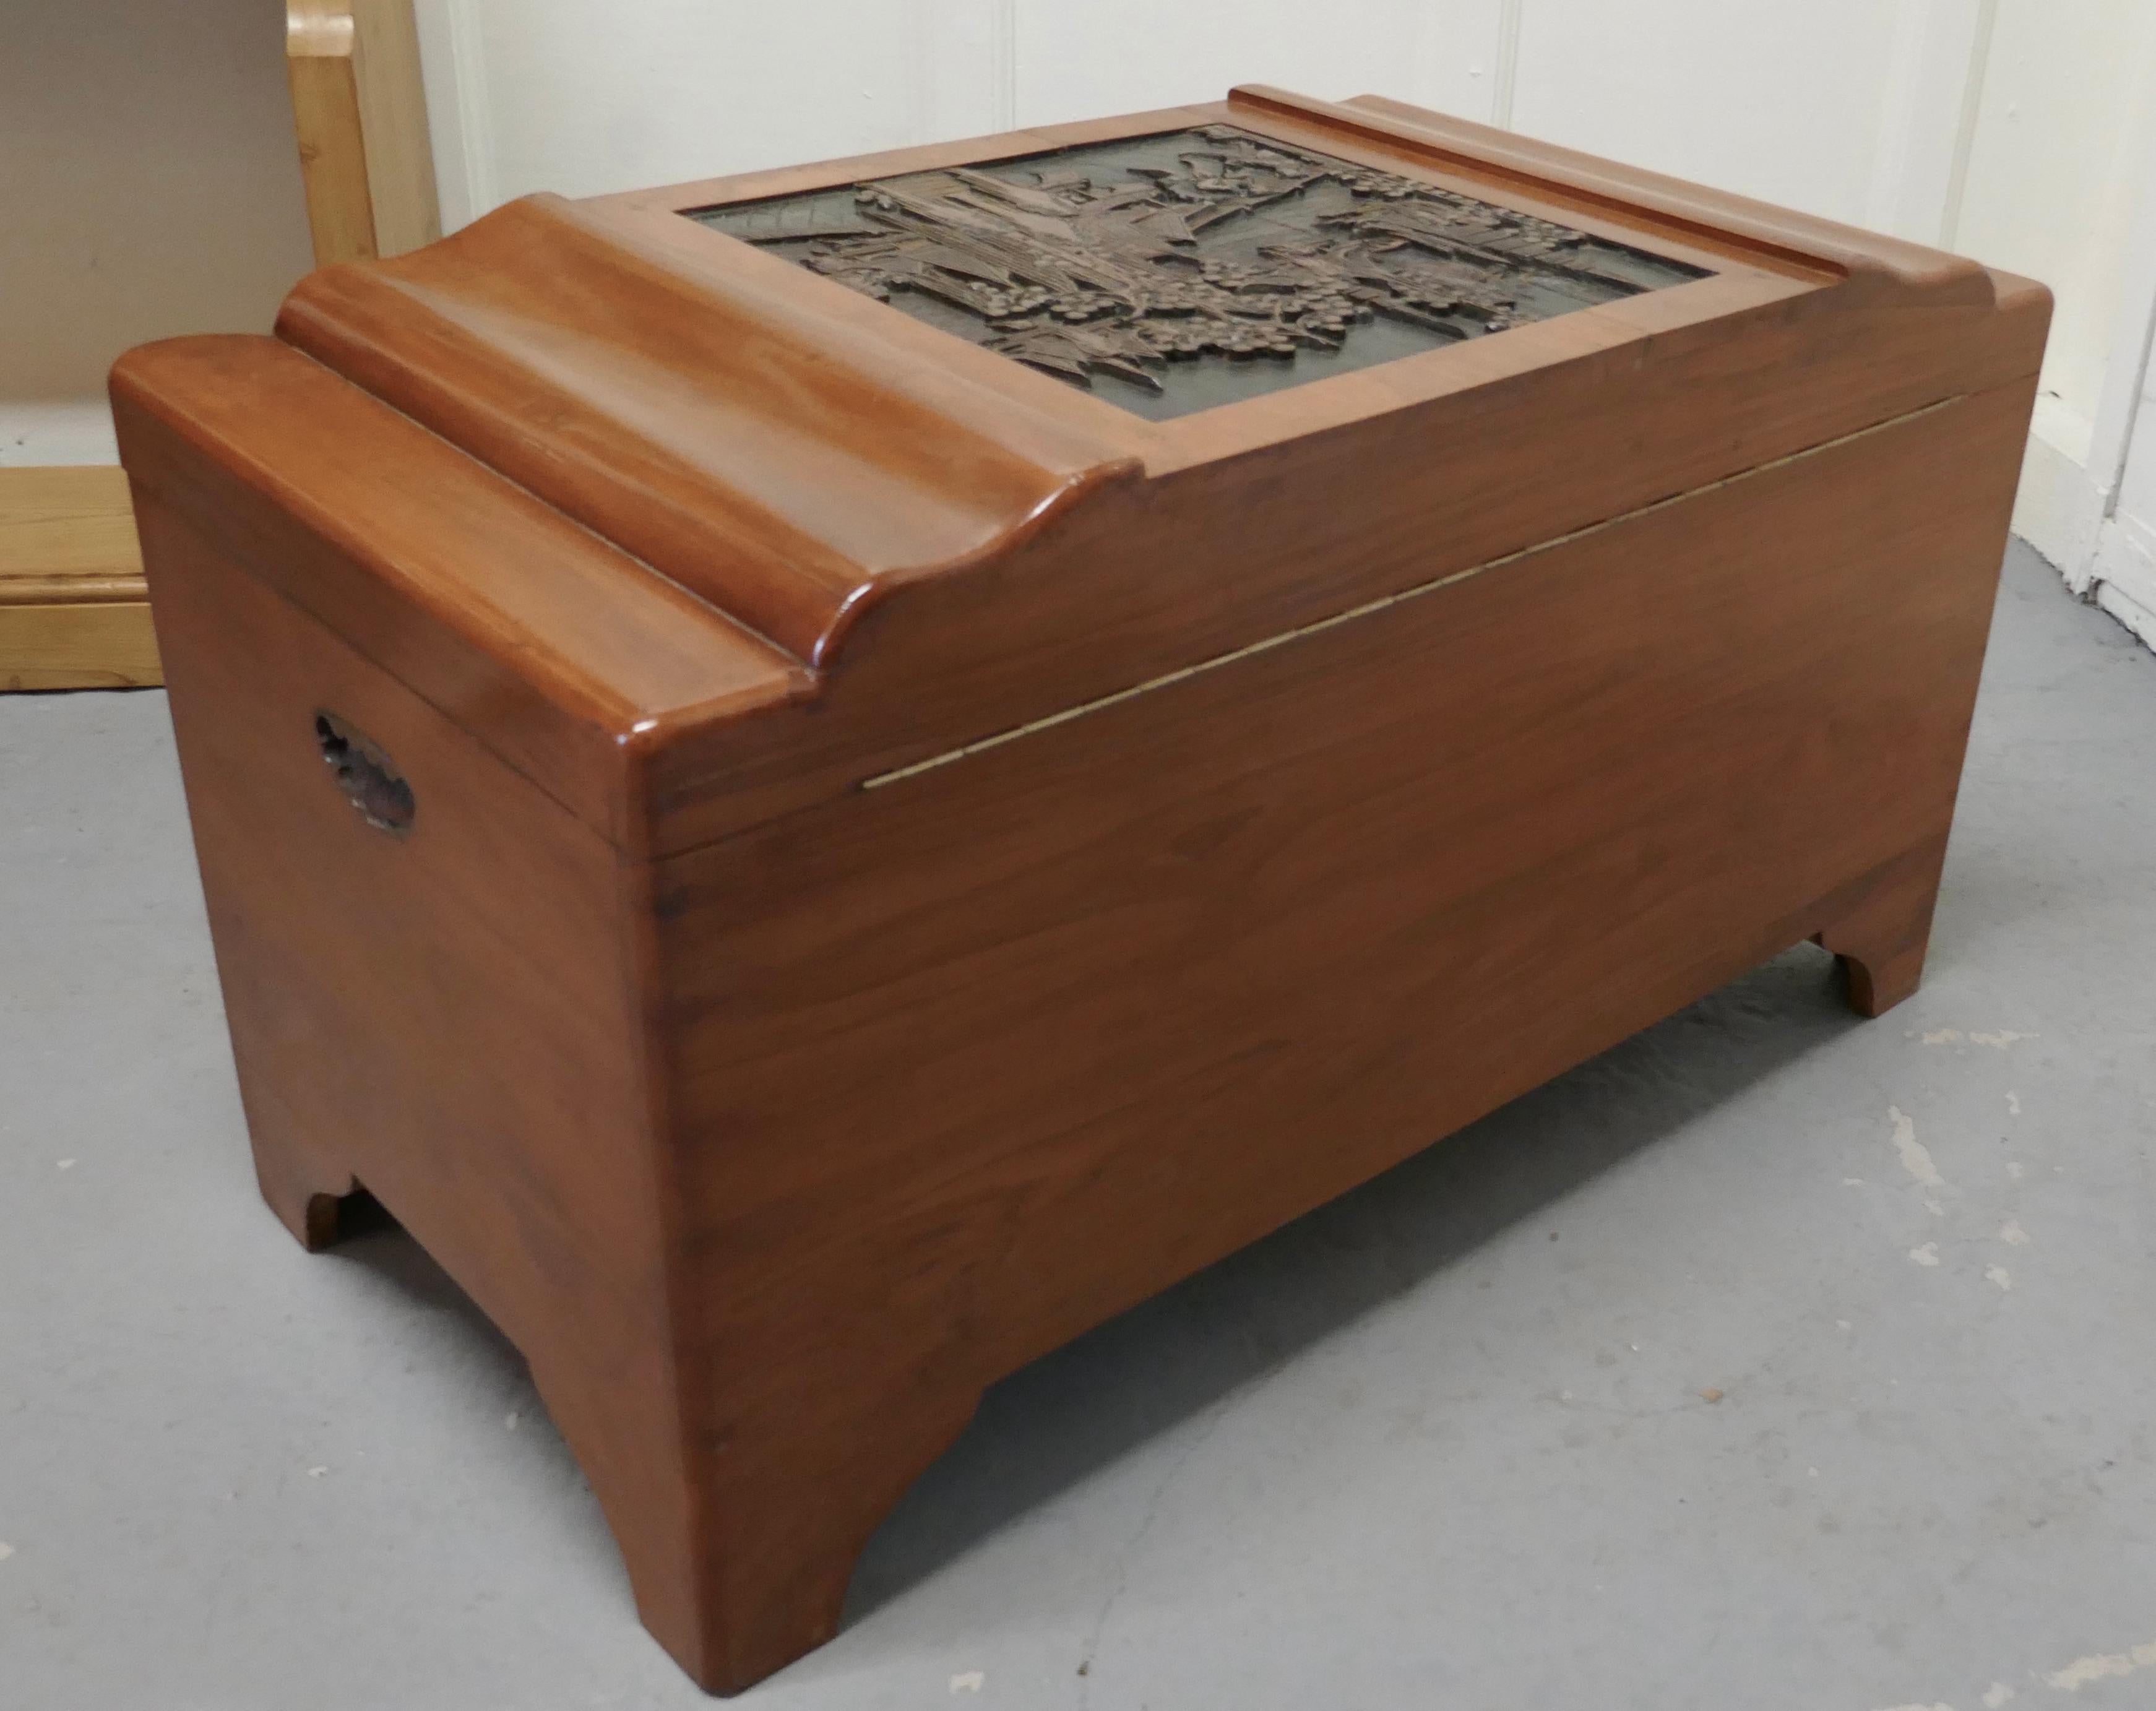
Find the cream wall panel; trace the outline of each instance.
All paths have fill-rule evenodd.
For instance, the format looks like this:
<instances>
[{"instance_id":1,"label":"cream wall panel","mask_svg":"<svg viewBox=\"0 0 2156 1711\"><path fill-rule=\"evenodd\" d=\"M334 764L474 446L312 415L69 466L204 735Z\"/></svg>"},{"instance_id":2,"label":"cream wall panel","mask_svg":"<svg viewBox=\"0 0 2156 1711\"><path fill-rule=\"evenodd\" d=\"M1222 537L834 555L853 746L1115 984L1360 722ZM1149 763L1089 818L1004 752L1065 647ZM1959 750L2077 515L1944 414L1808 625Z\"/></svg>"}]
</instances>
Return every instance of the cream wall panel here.
<instances>
[{"instance_id":1,"label":"cream wall panel","mask_svg":"<svg viewBox=\"0 0 2156 1711\"><path fill-rule=\"evenodd\" d=\"M717 5L707 0L640 0L634 7L585 0L422 0L428 41L478 54L480 75L433 75L429 110L480 136L453 156L452 170L478 173L479 184L445 187L444 203L473 212L536 190L581 195L908 145L942 136L973 135L995 127L996 0L795 0L785 6Z\"/></svg>"},{"instance_id":2,"label":"cream wall panel","mask_svg":"<svg viewBox=\"0 0 2156 1711\"><path fill-rule=\"evenodd\" d=\"M2042 384L2082 443L2065 449L2082 456L2102 402L2124 312L2136 333L2145 322L2146 304L2123 302L2136 202L2156 166L2156 5L2147 0L2000 0L1969 163L1957 246L1985 260L2046 280L2058 300Z\"/></svg>"},{"instance_id":3,"label":"cream wall panel","mask_svg":"<svg viewBox=\"0 0 2156 1711\"><path fill-rule=\"evenodd\" d=\"M445 224L454 228L503 201L542 188L577 196L1127 110L1218 98L1235 82L1270 81L1331 96L1380 91L1485 121L1497 110L1506 0L1341 0L1317 23L1306 6L1265 0L1236 7L1094 0L1082 8L1027 0L803 0L784 8L715 6L707 0L646 0L633 8L590 0L417 0Z\"/></svg>"},{"instance_id":4,"label":"cream wall panel","mask_svg":"<svg viewBox=\"0 0 2156 1711\"><path fill-rule=\"evenodd\" d=\"M1522 0L1513 122L1522 132L1838 219L1861 224L1874 210L1873 186L1886 139L1901 8L1874 0L1812 0L1804 7L1735 5L1699 0L1637 0L1616 7L1596 0ZM1951 68L1958 90L1966 64Z\"/></svg>"},{"instance_id":5,"label":"cream wall panel","mask_svg":"<svg viewBox=\"0 0 2156 1711\"><path fill-rule=\"evenodd\" d=\"M1861 224L1928 244L1952 249L1961 209L1970 146L1993 33L1997 0L1891 0L1888 57L1881 80L1880 124Z\"/></svg>"},{"instance_id":6,"label":"cream wall panel","mask_svg":"<svg viewBox=\"0 0 2156 1711\"><path fill-rule=\"evenodd\" d=\"M1233 7L1155 0L1091 0L1076 6L1058 0L1015 0L1016 116L1021 125L1054 123L1119 111L1216 100L1238 83L1272 83L1330 99L1378 92L1472 118L1488 120L1497 79L1502 3L1498 0L1341 0L1317 9L1301 0L1243 0Z\"/></svg>"},{"instance_id":7,"label":"cream wall panel","mask_svg":"<svg viewBox=\"0 0 2156 1711\"><path fill-rule=\"evenodd\" d=\"M145 0L0 0L0 460L74 460L86 421L100 416L105 370L123 349L145 340L198 330L266 330L282 295L311 264L311 252L285 74L283 10L256 0L190 0L183 7Z\"/></svg>"},{"instance_id":8,"label":"cream wall panel","mask_svg":"<svg viewBox=\"0 0 2156 1711\"><path fill-rule=\"evenodd\" d=\"M1807 8L1732 8L1711 0L1645 0L1617 9L1593 0L1338 0L1320 15L1291 0L1244 0L1233 7L1192 0L799 0L789 8L721 8L705 0L653 0L627 8L595 0L419 0L448 219L538 188L579 193L1216 97L1235 82L1272 82L1332 98L1377 91L1814 210L1936 239L1943 215L1979 0L1820 0Z\"/></svg>"}]
</instances>

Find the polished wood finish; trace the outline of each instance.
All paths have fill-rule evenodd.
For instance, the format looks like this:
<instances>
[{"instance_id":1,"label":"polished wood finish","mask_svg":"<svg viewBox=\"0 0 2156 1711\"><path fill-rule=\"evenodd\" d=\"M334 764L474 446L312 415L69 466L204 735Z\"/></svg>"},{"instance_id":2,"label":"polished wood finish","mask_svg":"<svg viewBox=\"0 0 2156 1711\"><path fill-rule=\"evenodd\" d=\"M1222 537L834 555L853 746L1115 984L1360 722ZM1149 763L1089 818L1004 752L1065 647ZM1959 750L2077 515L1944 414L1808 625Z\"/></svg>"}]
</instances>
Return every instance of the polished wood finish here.
<instances>
[{"instance_id":1,"label":"polished wood finish","mask_svg":"<svg viewBox=\"0 0 2156 1711\"><path fill-rule=\"evenodd\" d=\"M250 1130L265 1197L303 1241L333 1239L338 1199L363 1184L516 1340L607 1509L647 1625L704 1685L737 1690L829 1636L860 1544L995 1378L1810 936L1842 958L1866 1014L1906 997L1920 974L2049 306L2042 289L1963 262L1372 102L1336 107L1258 90L1216 105L578 204L532 198L399 261L317 273L289 300L276 340L189 340L131 353L114 379ZM1170 127L1225 122L1660 250L1708 276L1222 408L1152 423L679 217L680 208Z\"/></svg>"},{"instance_id":2,"label":"polished wood finish","mask_svg":"<svg viewBox=\"0 0 2156 1711\"><path fill-rule=\"evenodd\" d=\"M0 691L156 685L162 679L126 479L117 465L0 468Z\"/></svg>"},{"instance_id":3,"label":"polished wood finish","mask_svg":"<svg viewBox=\"0 0 2156 1711\"><path fill-rule=\"evenodd\" d=\"M317 265L394 255L436 240L441 233L413 0L287 0L287 70L315 256Z\"/></svg>"}]
</instances>

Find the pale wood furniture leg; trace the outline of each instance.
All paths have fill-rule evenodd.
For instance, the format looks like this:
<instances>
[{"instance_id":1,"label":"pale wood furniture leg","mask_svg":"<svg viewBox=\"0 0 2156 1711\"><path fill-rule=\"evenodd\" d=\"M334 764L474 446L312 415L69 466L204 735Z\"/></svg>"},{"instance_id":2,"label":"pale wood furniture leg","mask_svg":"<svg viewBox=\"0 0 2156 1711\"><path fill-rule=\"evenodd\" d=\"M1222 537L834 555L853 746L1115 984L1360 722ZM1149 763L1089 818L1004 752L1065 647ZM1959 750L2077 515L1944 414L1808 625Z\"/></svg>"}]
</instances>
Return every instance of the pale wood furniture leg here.
<instances>
[{"instance_id":1,"label":"pale wood furniture leg","mask_svg":"<svg viewBox=\"0 0 2156 1711\"><path fill-rule=\"evenodd\" d=\"M318 265L396 254L419 247L440 237L440 222L412 0L290 0L287 11L287 68L316 257Z\"/></svg>"}]
</instances>

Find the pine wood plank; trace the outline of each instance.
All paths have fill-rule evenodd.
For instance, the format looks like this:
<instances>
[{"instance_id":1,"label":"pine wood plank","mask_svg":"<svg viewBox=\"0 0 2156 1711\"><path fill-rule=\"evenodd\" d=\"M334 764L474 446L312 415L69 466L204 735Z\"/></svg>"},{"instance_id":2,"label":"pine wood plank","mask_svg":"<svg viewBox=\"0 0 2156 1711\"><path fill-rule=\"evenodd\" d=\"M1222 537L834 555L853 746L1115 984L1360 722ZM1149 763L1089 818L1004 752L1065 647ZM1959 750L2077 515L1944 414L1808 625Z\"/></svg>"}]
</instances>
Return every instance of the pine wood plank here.
<instances>
[{"instance_id":1,"label":"pine wood plank","mask_svg":"<svg viewBox=\"0 0 2156 1711\"><path fill-rule=\"evenodd\" d=\"M85 604L0 604L0 691L151 686L164 681L148 603L139 601L100 601Z\"/></svg>"},{"instance_id":2,"label":"pine wood plank","mask_svg":"<svg viewBox=\"0 0 2156 1711\"><path fill-rule=\"evenodd\" d=\"M116 465L0 469L0 599L40 598L22 592L27 585L78 579L85 583L125 585L109 598L141 599L142 568L126 472Z\"/></svg>"},{"instance_id":3,"label":"pine wood plank","mask_svg":"<svg viewBox=\"0 0 2156 1711\"><path fill-rule=\"evenodd\" d=\"M127 477L118 465L0 469L0 691L46 690L153 685L162 681Z\"/></svg>"},{"instance_id":4,"label":"pine wood plank","mask_svg":"<svg viewBox=\"0 0 2156 1711\"><path fill-rule=\"evenodd\" d=\"M316 259L318 264L394 255L434 241L441 232L416 28L411 0L290 0L287 9L287 69Z\"/></svg>"}]
</instances>

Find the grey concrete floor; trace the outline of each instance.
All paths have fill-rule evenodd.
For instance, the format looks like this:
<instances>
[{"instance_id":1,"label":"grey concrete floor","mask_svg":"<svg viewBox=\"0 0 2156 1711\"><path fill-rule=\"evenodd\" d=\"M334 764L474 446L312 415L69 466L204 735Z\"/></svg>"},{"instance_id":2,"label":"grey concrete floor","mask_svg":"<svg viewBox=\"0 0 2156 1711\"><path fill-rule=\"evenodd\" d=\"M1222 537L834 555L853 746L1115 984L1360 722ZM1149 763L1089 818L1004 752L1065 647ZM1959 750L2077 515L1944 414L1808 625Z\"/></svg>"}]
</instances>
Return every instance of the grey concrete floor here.
<instances>
[{"instance_id":1,"label":"grey concrete floor","mask_svg":"<svg viewBox=\"0 0 2156 1711\"><path fill-rule=\"evenodd\" d=\"M754 1691L750 1705L788 1708L1382 1708L1794 1711L2156 1704L2156 663L2017 546L2008 570L1924 990L1876 1024L1845 1011L1824 955L1805 947L1006 1382L870 1544L839 1639ZM705 1702L638 1626L611 1540L513 1351L401 1232L307 1257L255 1200L162 696L0 696L0 1711L691 1707Z\"/></svg>"}]
</instances>

